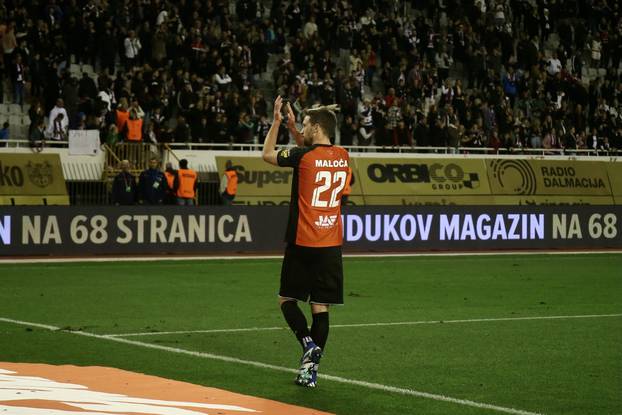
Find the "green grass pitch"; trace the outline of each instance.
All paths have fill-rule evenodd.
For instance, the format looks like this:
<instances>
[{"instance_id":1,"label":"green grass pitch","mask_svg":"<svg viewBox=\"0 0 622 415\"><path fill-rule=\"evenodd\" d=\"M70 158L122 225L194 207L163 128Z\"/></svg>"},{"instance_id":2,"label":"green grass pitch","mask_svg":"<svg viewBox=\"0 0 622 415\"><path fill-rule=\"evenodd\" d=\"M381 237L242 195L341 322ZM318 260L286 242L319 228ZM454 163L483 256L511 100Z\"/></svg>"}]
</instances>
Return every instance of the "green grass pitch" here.
<instances>
[{"instance_id":1,"label":"green grass pitch","mask_svg":"<svg viewBox=\"0 0 622 415\"><path fill-rule=\"evenodd\" d=\"M259 259L88 263L0 264L0 318L39 323L67 329L54 331L0 321L0 361L108 366L226 389L341 414L494 414L495 410L350 383L351 379L540 414L593 415L622 414L622 285L622 254L534 255L345 258L346 306L332 309L331 324L347 327L333 327L319 372L347 380L320 379L318 389L310 390L294 386L292 373L266 368L114 342L101 337L78 336L71 329L102 335L129 333L284 327L276 299L281 260ZM121 339L235 358L293 369L297 366L300 350L291 333L285 329L183 333L125 337ZM438 321L445 323L347 326L355 324ZM586 315L591 318L523 319L514 318ZM496 319L491 321L450 322L451 320Z\"/></svg>"}]
</instances>

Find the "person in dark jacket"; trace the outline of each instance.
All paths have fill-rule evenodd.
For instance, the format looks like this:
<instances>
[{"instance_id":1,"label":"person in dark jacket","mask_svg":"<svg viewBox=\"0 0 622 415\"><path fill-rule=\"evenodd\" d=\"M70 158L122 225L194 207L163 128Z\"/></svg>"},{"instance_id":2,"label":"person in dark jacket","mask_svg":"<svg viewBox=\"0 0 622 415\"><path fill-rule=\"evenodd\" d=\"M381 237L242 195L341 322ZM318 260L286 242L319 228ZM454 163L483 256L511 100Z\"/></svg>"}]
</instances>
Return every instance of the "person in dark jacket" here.
<instances>
[{"instance_id":1,"label":"person in dark jacket","mask_svg":"<svg viewBox=\"0 0 622 415\"><path fill-rule=\"evenodd\" d=\"M122 205L134 205L136 200L137 187L135 177L130 172L130 164L128 160L122 160L120 166L122 171L114 178L112 189L112 203L117 206Z\"/></svg>"},{"instance_id":2,"label":"person in dark jacket","mask_svg":"<svg viewBox=\"0 0 622 415\"><path fill-rule=\"evenodd\" d=\"M155 158L151 158L149 162L149 168L140 173L138 187L138 199L141 204L159 205L163 204L167 191L168 184L163 172L160 171L159 166L159 161Z\"/></svg>"}]
</instances>

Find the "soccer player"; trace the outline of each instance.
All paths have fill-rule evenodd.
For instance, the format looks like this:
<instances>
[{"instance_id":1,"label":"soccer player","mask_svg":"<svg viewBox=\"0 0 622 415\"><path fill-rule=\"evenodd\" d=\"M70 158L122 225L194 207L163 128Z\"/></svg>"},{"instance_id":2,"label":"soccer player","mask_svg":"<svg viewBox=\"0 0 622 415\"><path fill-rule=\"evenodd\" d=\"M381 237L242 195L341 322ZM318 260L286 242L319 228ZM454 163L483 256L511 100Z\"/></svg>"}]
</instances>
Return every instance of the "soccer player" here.
<instances>
[{"instance_id":1,"label":"soccer player","mask_svg":"<svg viewBox=\"0 0 622 415\"><path fill-rule=\"evenodd\" d=\"M281 273L279 300L280 307L287 323L302 346L303 350L299 372L296 379L296 384L307 387L315 387L317 383L317 370L329 332L328 306L343 304L343 280L341 246L342 242L342 229L340 209L340 201L348 177L349 155L345 149L331 144L330 137L334 135L336 126L335 105L305 110L302 131L297 131L294 114L288 102L287 106L288 126L297 143L296 147L277 151L275 147L279 128L283 120L281 112L283 101L279 95L274 102L274 120L264 142L263 159L270 164L294 168L289 217L285 239L287 243ZM310 302L312 317L312 324L310 330L305 315L299 307L297 301Z\"/></svg>"}]
</instances>

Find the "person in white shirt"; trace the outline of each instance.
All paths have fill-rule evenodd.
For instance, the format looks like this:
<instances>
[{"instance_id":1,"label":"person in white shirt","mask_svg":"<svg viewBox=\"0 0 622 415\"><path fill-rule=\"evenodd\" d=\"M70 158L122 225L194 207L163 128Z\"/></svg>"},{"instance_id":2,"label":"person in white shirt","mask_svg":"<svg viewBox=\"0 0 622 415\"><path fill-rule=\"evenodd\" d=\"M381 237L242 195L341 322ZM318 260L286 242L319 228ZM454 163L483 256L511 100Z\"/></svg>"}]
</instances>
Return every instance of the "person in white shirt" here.
<instances>
[{"instance_id":1,"label":"person in white shirt","mask_svg":"<svg viewBox=\"0 0 622 415\"><path fill-rule=\"evenodd\" d=\"M310 38L317 34L318 30L318 26L315 22L315 17L312 15L309 20L305 25L303 30L303 34L306 40Z\"/></svg>"},{"instance_id":2,"label":"person in white shirt","mask_svg":"<svg viewBox=\"0 0 622 415\"><path fill-rule=\"evenodd\" d=\"M46 137L50 138L54 140L62 140L66 138L68 129L69 120L67 112L64 107L64 103L62 99L58 99L54 108L50 112L48 119L48 125L45 133Z\"/></svg>"},{"instance_id":3,"label":"person in white shirt","mask_svg":"<svg viewBox=\"0 0 622 415\"><path fill-rule=\"evenodd\" d=\"M553 57L548 60L547 65L547 72L550 76L554 76L558 74L561 71L562 67L561 61L558 58L556 54Z\"/></svg>"},{"instance_id":4,"label":"person in white shirt","mask_svg":"<svg viewBox=\"0 0 622 415\"><path fill-rule=\"evenodd\" d=\"M218 85L220 90L221 89L225 89L229 86L228 85L232 83L232 78L226 73L224 65L223 67L222 65L219 69L218 73L214 75L214 80Z\"/></svg>"},{"instance_id":5,"label":"person in white shirt","mask_svg":"<svg viewBox=\"0 0 622 415\"><path fill-rule=\"evenodd\" d=\"M130 30L127 37L125 38L124 43L126 63L126 69L128 70L135 66L138 56L142 47L140 40L136 36L134 31Z\"/></svg>"},{"instance_id":6,"label":"person in white shirt","mask_svg":"<svg viewBox=\"0 0 622 415\"><path fill-rule=\"evenodd\" d=\"M156 26L158 26L167 21L168 17L168 12L166 9L162 9L158 15L156 21Z\"/></svg>"}]
</instances>

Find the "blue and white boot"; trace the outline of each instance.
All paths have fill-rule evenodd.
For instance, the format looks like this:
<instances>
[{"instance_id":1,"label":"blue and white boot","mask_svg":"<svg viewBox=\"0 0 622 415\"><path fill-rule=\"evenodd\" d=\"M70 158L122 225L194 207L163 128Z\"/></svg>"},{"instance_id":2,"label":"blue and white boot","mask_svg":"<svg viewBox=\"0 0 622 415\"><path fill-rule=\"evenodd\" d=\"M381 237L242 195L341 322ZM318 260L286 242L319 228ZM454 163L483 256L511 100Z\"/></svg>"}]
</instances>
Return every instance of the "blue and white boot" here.
<instances>
[{"instance_id":1,"label":"blue and white boot","mask_svg":"<svg viewBox=\"0 0 622 415\"><path fill-rule=\"evenodd\" d=\"M311 341L306 344L306 345L301 361L299 372L296 378L295 383L301 386L313 388L317 386L317 372L320 360L322 356L322 349Z\"/></svg>"}]
</instances>

